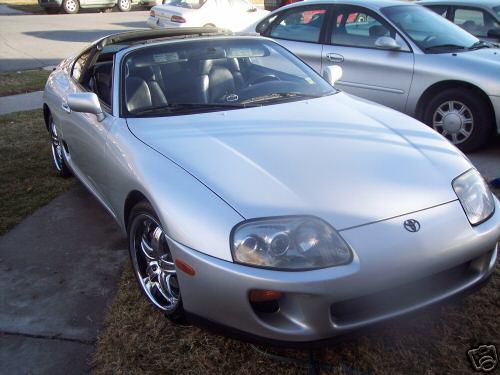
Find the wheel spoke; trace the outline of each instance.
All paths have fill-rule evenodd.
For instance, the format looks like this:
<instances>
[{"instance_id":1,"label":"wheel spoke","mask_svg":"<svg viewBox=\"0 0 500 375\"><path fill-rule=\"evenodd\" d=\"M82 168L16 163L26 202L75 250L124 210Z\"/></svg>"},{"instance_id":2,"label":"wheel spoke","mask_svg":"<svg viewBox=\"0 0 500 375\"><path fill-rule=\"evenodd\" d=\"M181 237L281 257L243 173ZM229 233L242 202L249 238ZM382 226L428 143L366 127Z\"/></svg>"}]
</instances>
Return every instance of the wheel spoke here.
<instances>
[{"instance_id":1,"label":"wheel spoke","mask_svg":"<svg viewBox=\"0 0 500 375\"><path fill-rule=\"evenodd\" d=\"M140 247L144 255L149 259L154 259L154 251L147 241L146 237L145 239L145 235L144 233L141 237Z\"/></svg>"},{"instance_id":2,"label":"wheel spoke","mask_svg":"<svg viewBox=\"0 0 500 375\"><path fill-rule=\"evenodd\" d=\"M458 141L458 137L457 133L452 133L451 136L453 143L459 142Z\"/></svg>"}]
</instances>

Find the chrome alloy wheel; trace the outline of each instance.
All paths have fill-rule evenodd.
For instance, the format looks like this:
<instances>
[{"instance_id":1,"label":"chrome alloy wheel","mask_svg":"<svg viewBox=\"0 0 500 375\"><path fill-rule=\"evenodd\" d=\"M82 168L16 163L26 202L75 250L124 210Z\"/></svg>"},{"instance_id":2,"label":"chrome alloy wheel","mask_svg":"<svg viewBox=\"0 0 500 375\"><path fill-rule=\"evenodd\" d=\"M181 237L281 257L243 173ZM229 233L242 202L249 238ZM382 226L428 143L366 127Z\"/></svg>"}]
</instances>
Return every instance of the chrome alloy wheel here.
<instances>
[{"instance_id":1,"label":"chrome alloy wheel","mask_svg":"<svg viewBox=\"0 0 500 375\"><path fill-rule=\"evenodd\" d=\"M130 0L119 0L120 2L120 9L127 10L131 8L131 4Z\"/></svg>"},{"instance_id":2,"label":"chrome alloy wheel","mask_svg":"<svg viewBox=\"0 0 500 375\"><path fill-rule=\"evenodd\" d=\"M58 136L55 122L52 120L50 123L50 127L51 145L54 165L58 172L62 172L64 163L63 156L63 151L61 143Z\"/></svg>"},{"instance_id":3,"label":"chrome alloy wheel","mask_svg":"<svg viewBox=\"0 0 500 375\"><path fill-rule=\"evenodd\" d=\"M131 234L132 256L132 263L138 280L143 290L153 304L160 309L166 312L174 311L178 306L180 302L180 294L174 262L171 254L163 231L157 220L148 214L140 214L134 221Z\"/></svg>"},{"instance_id":4,"label":"chrome alloy wheel","mask_svg":"<svg viewBox=\"0 0 500 375\"><path fill-rule=\"evenodd\" d=\"M66 10L71 13L75 12L76 11L78 6L77 1L78 0L66 0L65 5Z\"/></svg>"},{"instance_id":5,"label":"chrome alloy wheel","mask_svg":"<svg viewBox=\"0 0 500 375\"><path fill-rule=\"evenodd\" d=\"M445 137L455 145L460 144L469 139L474 130L474 120L472 112L466 105L458 101L451 100L440 105L435 111L433 115L433 128L438 132Z\"/></svg>"}]
</instances>

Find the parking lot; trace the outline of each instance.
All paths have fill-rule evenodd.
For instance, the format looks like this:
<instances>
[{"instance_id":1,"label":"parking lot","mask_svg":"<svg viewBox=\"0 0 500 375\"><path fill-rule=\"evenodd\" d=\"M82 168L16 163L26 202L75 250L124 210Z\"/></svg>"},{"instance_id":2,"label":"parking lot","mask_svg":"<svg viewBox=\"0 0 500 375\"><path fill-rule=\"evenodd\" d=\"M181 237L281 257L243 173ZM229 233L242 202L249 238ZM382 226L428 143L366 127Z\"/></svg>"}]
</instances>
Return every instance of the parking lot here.
<instances>
[{"instance_id":1,"label":"parking lot","mask_svg":"<svg viewBox=\"0 0 500 375\"><path fill-rule=\"evenodd\" d=\"M497 267L489 284L479 293L460 301L378 327L335 344L322 347L313 351L255 346L219 335L188 324L174 326L148 304L137 289L129 263L126 238L111 217L81 183L72 178L60 184L50 166L50 150L40 107L40 82L30 87L23 83L0 96L0 128L5 127L0 140L0 155L4 161L0 171L1 226L0 231L0 374L171 373L264 374L272 371L278 374L300 374L311 365L321 374L406 374L471 373L472 369L466 354L468 350L484 343L500 344L498 333L500 329L498 298L500 275ZM147 29L146 19L150 11L141 9L126 13L87 11L75 15L17 14L0 14L0 71L9 85L27 70L35 72L43 82L51 68L98 38L128 30ZM500 177L500 136L492 136L485 148L466 155L488 181ZM9 113L7 95L30 92L34 98L25 98L29 103L23 111ZM493 191L500 198L500 190Z\"/></svg>"}]
</instances>

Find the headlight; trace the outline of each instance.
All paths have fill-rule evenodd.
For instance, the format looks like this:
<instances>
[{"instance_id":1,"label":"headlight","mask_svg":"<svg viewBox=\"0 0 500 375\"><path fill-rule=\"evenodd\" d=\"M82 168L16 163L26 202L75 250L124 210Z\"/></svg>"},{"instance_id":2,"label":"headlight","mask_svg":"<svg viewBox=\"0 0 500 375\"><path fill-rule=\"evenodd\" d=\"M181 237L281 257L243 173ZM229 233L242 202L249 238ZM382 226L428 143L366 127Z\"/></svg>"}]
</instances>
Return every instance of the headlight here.
<instances>
[{"instance_id":1,"label":"headlight","mask_svg":"<svg viewBox=\"0 0 500 375\"><path fill-rule=\"evenodd\" d=\"M231 245L234 262L259 267L287 270L298 270L315 269L343 265L352 262L352 251L348 245L332 227L320 219L306 216L302 217L283 217L260 219L243 222L234 228L231 237Z\"/></svg>"},{"instance_id":2,"label":"headlight","mask_svg":"<svg viewBox=\"0 0 500 375\"><path fill-rule=\"evenodd\" d=\"M492 193L482 177L477 170L472 169L461 175L454 180L452 184L462 206L469 220L472 225L477 225L485 221L494 213L495 205Z\"/></svg>"}]
</instances>

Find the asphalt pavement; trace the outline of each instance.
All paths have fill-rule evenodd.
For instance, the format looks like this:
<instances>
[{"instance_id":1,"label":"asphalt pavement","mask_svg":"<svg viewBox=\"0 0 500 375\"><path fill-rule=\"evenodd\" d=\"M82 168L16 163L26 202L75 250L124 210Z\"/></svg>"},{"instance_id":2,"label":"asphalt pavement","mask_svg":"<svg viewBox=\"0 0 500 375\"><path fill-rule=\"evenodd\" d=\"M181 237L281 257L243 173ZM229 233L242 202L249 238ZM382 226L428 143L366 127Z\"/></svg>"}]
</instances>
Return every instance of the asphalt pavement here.
<instances>
[{"instance_id":1,"label":"asphalt pavement","mask_svg":"<svg viewBox=\"0 0 500 375\"><path fill-rule=\"evenodd\" d=\"M100 13L96 11L71 15L60 14L52 15L0 15L0 71L10 71L31 69L44 67L50 65L56 65L63 59L80 51L89 43L101 37L111 34L130 30L147 28L146 21L150 11L141 10L124 13L120 12L106 13Z\"/></svg>"}]
</instances>

